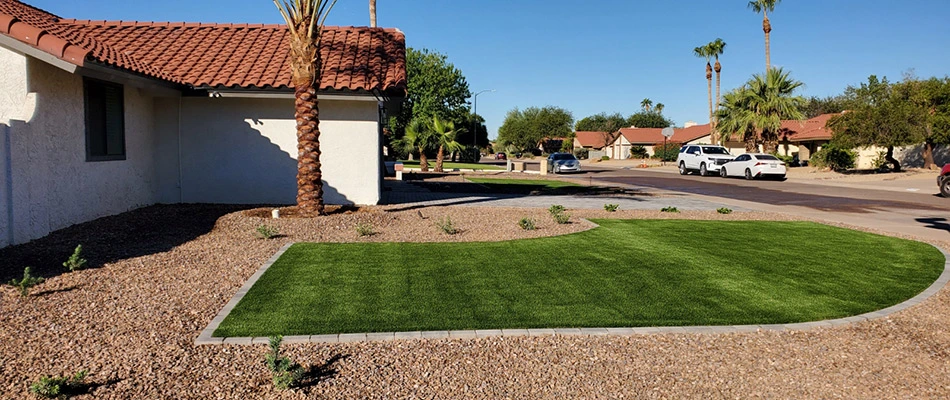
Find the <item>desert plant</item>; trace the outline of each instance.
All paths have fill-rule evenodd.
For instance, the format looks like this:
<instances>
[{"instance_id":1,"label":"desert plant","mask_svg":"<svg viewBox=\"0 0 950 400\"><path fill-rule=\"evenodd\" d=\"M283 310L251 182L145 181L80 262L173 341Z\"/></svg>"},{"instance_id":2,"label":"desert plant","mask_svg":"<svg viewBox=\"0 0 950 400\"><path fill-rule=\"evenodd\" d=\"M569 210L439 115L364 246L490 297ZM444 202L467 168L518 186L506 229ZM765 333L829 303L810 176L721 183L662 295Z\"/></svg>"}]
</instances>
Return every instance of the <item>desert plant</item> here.
<instances>
[{"instance_id":1,"label":"desert plant","mask_svg":"<svg viewBox=\"0 0 950 400\"><path fill-rule=\"evenodd\" d=\"M718 208L717 211L720 214L730 214L734 211L733 210L728 208L722 207L723 208Z\"/></svg>"},{"instance_id":2,"label":"desert plant","mask_svg":"<svg viewBox=\"0 0 950 400\"><path fill-rule=\"evenodd\" d=\"M605 155L601 157L601 161L606 161L610 160L610 157Z\"/></svg>"},{"instance_id":3,"label":"desert plant","mask_svg":"<svg viewBox=\"0 0 950 400\"><path fill-rule=\"evenodd\" d=\"M609 212L614 212L618 210L619 206L619 204L605 204L603 209Z\"/></svg>"},{"instance_id":4,"label":"desert plant","mask_svg":"<svg viewBox=\"0 0 950 400\"><path fill-rule=\"evenodd\" d=\"M299 364L293 362L287 357L280 356L280 347L284 336L278 336L269 337L269 351L265 357L265 361L268 368L272 375L274 386L279 389L287 389L297 384L303 378L304 370Z\"/></svg>"},{"instance_id":5,"label":"desert plant","mask_svg":"<svg viewBox=\"0 0 950 400\"><path fill-rule=\"evenodd\" d=\"M82 247L81 245L77 245L77 246L72 254L63 264L70 272L73 272L84 268L87 263L87 260L81 257Z\"/></svg>"},{"instance_id":6,"label":"desert plant","mask_svg":"<svg viewBox=\"0 0 950 400\"><path fill-rule=\"evenodd\" d=\"M279 233L278 228L261 224L256 229L258 236L264 239L271 239L277 236Z\"/></svg>"},{"instance_id":7,"label":"desert plant","mask_svg":"<svg viewBox=\"0 0 950 400\"><path fill-rule=\"evenodd\" d=\"M672 213L679 213L679 211L676 207L668 206L670 207L665 207L661 209L661 212Z\"/></svg>"},{"instance_id":8,"label":"desert plant","mask_svg":"<svg viewBox=\"0 0 950 400\"><path fill-rule=\"evenodd\" d=\"M459 233L460 231L453 223L448 216L443 219L437 220L436 226L440 228L443 232L447 234L452 235Z\"/></svg>"},{"instance_id":9,"label":"desert plant","mask_svg":"<svg viewBox=\"0 0 950 400\"><path fill-rule=\"evenodd\" d=\"M27 266L24 270L24 274L22 280L13 279L7 284L18 288L21 296L28 296L30 288L45 281L45 279L41 277L35 277L31 275L31 268Z\"/></svg>"},{"instance_id":10,"label":"desert plant","mask_svg":"<svg viewBox=\"0 0 950 400\"><path fill-rule=\"evenodd\" d=\"M532 219L527 217L523 217L519 222L519 226L524 230L535 230L536 228L535 221Z\"/></svg>"},{"instance_id":11,"label":"desert plant","mask_svg":"<svg viewBox=\"0 0 950 400\"><path fill-rule=\"evenodd\" d=\"M632 146L630 150L629 157L627 158L636 159L644 159L649 158L649 154L644 146Z\"/></svg>"},{"instance_id":12,"label":"desert plant","mask_svg":"<svg viewBox=\"0 0 950 400\"><path fill-rule=\"evenodd\" d=\"M64 376L60 377L42 376L38 381L31 384L29 388L30 393L47 398L68 398L69 396L82 393L86 385L84 381L87 375L87 371L82 370L70 377Z\"/></svg>"},{"instance_id":13,"label":"desert plant","mask_svg":"<svg viewBox=\"0 0 950 400\"><path fill-rule=\"evenodd\" d=\"M553 217L556 223L561 224L566 224L570 222L570 214L562 213L557 213L559 214L554 214Z\"/></svg>"},{"instance_id":14,"label":"desert plant","mask_svg":"<svg viewBox=\"0 0 950 400\"><path fill-rule=\"evenodd\" d=\"M581 159L587 159L589 156L589 150L585 148L578 148L573 151L574 154L576 158Z\"/></svg>"},{"instance_id":15,"label":"desert plant","mask_svg":"<svg viewBox=\"0 0 950 400\"><path fill-rule=\"evenodd\" d=\"M855 165L856 153L852 150L844 148L831 144L826 144L817 152L811 157L810 162L813 166L820 168L829 168L835 171L842 171L853 168Z\"/></svg>"},{"instance_id":16,"label":"desert plant","mask_svg":"<svg viewBox=\"0 0 950 400\"><path fill-rule=\"evenodd\" d=\"M551 215L556 215L564 212L566 209L564 206L560 205L551 205L548 210Z\"/></svg>"},{"instance_id":17,"label":"desert plant","mask_svg":"<svg viewBox=\"0 0 950 400\"><path fill-rule=\"evenodd\" d=\"M372 224L361 222L357 223L355 228L357 233L359 237L370 236L376 234L372 225Z\"/></svg>"}]
</instances>

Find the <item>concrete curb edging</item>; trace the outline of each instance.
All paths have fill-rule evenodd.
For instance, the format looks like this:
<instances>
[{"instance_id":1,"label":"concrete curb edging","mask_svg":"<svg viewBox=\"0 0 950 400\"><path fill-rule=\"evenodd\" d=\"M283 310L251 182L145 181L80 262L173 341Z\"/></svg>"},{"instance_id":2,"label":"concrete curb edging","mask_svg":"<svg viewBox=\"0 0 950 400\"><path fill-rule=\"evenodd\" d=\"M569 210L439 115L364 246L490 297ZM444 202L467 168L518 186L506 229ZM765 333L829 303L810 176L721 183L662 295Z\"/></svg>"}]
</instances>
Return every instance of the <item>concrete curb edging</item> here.
<instances>
[{"instance_id":1,"label":"concrete curb edging","mask_svg":"<svg viewBox=\"0 0 950 400\"><path fill-rule=\"evenodd\" d=\"M739 333L762 331L800 331L843 326L861 322L883 318L921 303L941 290L950 280L950 253L936 246L931 245L944 254L945 260L944 270L935 282L919 294L903 302L883 309L845 318L799 323L781 324L707 326L669 327L593 328L515 329L395 332L284 336L284 343L343 343L373 341L384 341L418 339L468 339L494 337L513 337L558 335L563 336L641 335L679 333L710 334ZM294 243L286 244L256 272L248 280L196 339L195 345L207 345L226 344L245 345L268 344L268 337L234 337L230 338L212 337L213 333L224 319L269 267Z\"/></svg>"}]
</instances>

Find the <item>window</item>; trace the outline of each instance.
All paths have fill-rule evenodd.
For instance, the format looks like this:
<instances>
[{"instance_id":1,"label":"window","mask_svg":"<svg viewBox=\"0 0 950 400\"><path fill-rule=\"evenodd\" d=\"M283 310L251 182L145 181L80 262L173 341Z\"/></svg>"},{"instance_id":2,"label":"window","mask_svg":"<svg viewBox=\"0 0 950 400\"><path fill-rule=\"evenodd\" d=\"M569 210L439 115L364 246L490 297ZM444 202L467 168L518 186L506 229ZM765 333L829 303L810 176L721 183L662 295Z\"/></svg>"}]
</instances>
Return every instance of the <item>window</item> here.
<instances>
[{"instance_id":1,"label":"window","mask_svg":"<svg viewBox=\"0 0 950 400\"><path fill-rule=\"evenodd\" d=\"M705 155L706 154L710 154L729 155L728 151L725 148L713 146L703 146L702 149Z\"/></svg>"},{"instance_id":2,"label":"window","mask_svg":"<svg viewBox=\"0 0 950 400\"><path fill-rule=\"evenodd\" d=\"M117 84L86 78L84 84L85 119L86 129L86 161L98 161L121 160L126 159L124 132L124 104L123 87Z\"/></svg>"}]
</instances>

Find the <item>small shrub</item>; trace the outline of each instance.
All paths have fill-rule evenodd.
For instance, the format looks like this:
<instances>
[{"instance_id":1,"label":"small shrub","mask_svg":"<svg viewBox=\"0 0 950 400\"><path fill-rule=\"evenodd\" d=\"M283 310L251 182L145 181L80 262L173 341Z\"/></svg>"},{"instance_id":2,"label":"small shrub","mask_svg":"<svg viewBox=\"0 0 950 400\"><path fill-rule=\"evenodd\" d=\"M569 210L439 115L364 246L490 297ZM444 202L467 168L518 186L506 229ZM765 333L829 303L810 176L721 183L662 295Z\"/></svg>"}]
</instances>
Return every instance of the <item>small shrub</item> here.
<instances>
[{"instance_id":1,"label":"small shrub","mask_svg":"<svg viewBox=\"0 0 950 400\"><path fill-rule=\"evenodd\" d=\"M439 220L436 224L443 232L447 234L452 235L459 233L460 231L453 223L449 217L445 217L444 219Z\"/></svg>"},{"instance_id":2,"label":"small shrub","mask_svg":"<svg viewBox=\"0 0 950 400\"><path fill-rule=\"evenodd\" d=\"M535 221L532 219L527 217L523 217L519 222L519 226L524 230L528 230L530 231L536 229Z\"/></svg>"},{"instance_id":3,"label":"small shrub","mask_svg":"<svg viewBox=\"0 0 950 400\"><path fill-rule=\"evenodd\" d=\"M553 216L564 212L566 209L564 206L560 205L551 205L548 210L551 215Z\"/></svg>"},{"instance_id":4,"label":"small shrub","mask_svg":"<svg viewBox=\"0 0 950 400\"><path fill-rule=\"evenodd\" d=\"M87 260L81 257L82 247L81 245L77 245L77 246L72 254L63 264L70 272L75 272L75 271L83 269L87 263Z\"/></svg>"},{"instance_id":5,"label":"small shrub","mask_svg":"<svg viewBox=\"0 0 950 400\"><path fill-rule=\"evenodd\" d=\"M265 361L268 368L272 375L274 386L279 389L287 389L297 384L303 378L304 372L303 368L298 364L293 362L287 357L280 356L280 348L283 338L281 335L269 337L269 351L265 357Z\"/></svg>"},{"instance_id":6,"label":"small shrub","mask_svg":"<svg viewBox=\"0 0 950 400\"><path fill-rule=\"evenodd\" d=\"M355 228L357 233L359 237L370 236L376 234L372 225L371 224L359 222Z\"/></svg>"},{"instance_id":7,"label":"small shrub","mask_svg":"<svg viewBox=\"0 0 950 400\"><path fill-rule=\"evenodd\" d=\"M675 207L669 206L671 207L665 207L661 209L661 212L672 213L679 213L679 210Z\"/></svg>"},{"instance_id":8,"label":"small shrub","mask_svg":"<svg viewBox=\"0 0 950 400\"><path fill-rule=\"evenodd\" d=\"M629 158L634 159L644 159L649 158L648 152L644 146L632 146L630 150Z\"/></svg>"},{"instance_id":9,"label":"small shrub","mask_svg":"<svg viewBox=\"0 0 950 400\"><path fill-rule=\"evenodd\" d=\"M885 150L881 150L876 154L874 159L872 159L871 163L873 168L877 170L884 168L887 163L888 163L886 159L887 151Z\"/></svg>"},{"instance_id":10,"label":"small shrub","mask_svg":"<svg viewBox=\"0 0 950 400\"><path fill-rule=\"evenodd\" d=\"M773 152L770 154L777 158L788 166L792 166L795 160L795 156L788 156L782 155L776 152Z\"/></svg>"},{"instance_id":11,"label":"small shrub","mask_svg":"<svg viewBox=\"0 0 950 400\"><path fill-rule=\"evenodd\" d=\"M654 154L653 158L668 162L676 160L682 146L681 142L669 141L664 145L663 143L657 143L654 147Z\"/></svg>"},{"instance_id":12,"label":"small shrub","mask_svg":"<svg viewBox=\"0 0 950 400\"><path fill-rule=\"evenodd\" d=\"M573 153L577 159L587 159L589 156L589 149L583 148L578 148L573 151Z\"/></svg>"},{"instance_id":13,"label":"small shrub","mask_svg":"<svg viewBox=\"0 0 950 400\"><path fill-rule=\"evenodd\" d=\"M554 220L559 224L566 224L570 222L570 214L563 213L560 213L553 215Z\"/></svg>"},{"instance_id":14,"label":"small shrub","mask_svg":"<svg viewBox=\"0 0 950 400\"><path fill-rule=\"evenodd\" d=\"M271 239L277 236L279 232L277 228L266 225L261 225L256 228L257 235L264 239Z\"/></svg>"},{"instance_id":15,"label":"small shrub","mask_svg":"<svg viewBox=\"0 0 950 400\"><path fill-rule=\"evenodd\" d=\"M835 171L843 171L855 167L856 154L853 150L842 148L832 144L827 144L810 158L810 163L817 168L829 168Z\"/></svg>"},{"instance_id":16,"label":"small shrub","mask_svg":"<svg viewBox=\"0 0 950 400\"><path fill-rule=\"evenodd\" d=\"M723 208L718 208L717 211L720 214L730 214L734 211L733 210L728 208L722 207Z\"/></svg>"},{"instance_id":17,"label":"small shrub","mask_svg":"<svg viewBox=\"0 0 950 400\"><path fill-rule=\"evenodd\" d=\"M603 209L609 212L614 212L618 210L619 206L619 204L605 204Z\"/></svg>"},{"instance_id":18,"label":"small shrub","mask_svg":"<svg viewBox=\"0 0 950 400\"><path fill-rule=\"evenodd\" d=\"M610 160L610 157L605 155L601 157L601 161L606 161Z\"/></svg>"},{"instance_id":19,"label":"small shrub","mask_svg":"<svg viewBox=\"0 0 950 400\"><path fill-rule=\"evenodd\" d=\"M45 281L45 279L41 277L35 277L31 275L31 268L27 266L24 270L24 274L21 280L12 279L8 284L18 288L21 296L28 296L30 288Z\"/></svg>"},{"instance_id":20,"label":"small shrub","mask_svg":"<svg viewBox=\"0 0 950 400\"><path fill-rule=\"evenodd\" d=\"M72 395L82 394L86 386L85 379L88 371L82 370L70 377L65 376L61 377L43 376L38 381L31 384L29 388L30 393L47 398L67 398Z\"/></svg>"}]
</instances>

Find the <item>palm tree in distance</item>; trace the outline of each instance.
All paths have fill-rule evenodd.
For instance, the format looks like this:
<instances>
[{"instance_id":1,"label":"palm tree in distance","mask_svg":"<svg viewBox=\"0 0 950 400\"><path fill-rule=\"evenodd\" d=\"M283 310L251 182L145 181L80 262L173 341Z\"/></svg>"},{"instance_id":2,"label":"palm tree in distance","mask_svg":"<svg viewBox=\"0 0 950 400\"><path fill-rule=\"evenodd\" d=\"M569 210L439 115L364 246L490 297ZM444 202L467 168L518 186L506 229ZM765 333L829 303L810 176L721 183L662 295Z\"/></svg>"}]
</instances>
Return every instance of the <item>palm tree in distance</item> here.
<instances>
[{"instance_id":1,"label":"palm tree in distance","mask_svg":"<svg viewBox=\"0 0 950 400\"><path fill-rule=\"evenodd\" d=\"M758 148L754 114L750 109L748 102L748 88L744 86L726 94L725 95L716 113L716 118L718 122L718 130L721 134L722 142L729 140L741 141L745 143L745 152L750 153L758 152Z\"/></svg>"},{"instance_id":2,"label":"palm tree in distance","mask_svg":"<svg viewBox=\"0 0 950 400\"><path fill-rule=\"evenodd\" d=\"M376 9L376 0L369 0L370 25L372 27L376 27L377 25L376 14L377 16Z\"/></svg>"},{"instance_id":3,"label":"palm tree in distance","mask_svg":"<svg viewBox=\"0 0 950 400\"><path fill-rule=\"evenodd\" d=\"M717 113L721 99L720 92L721 94L721 73L722 67L718 57L723 54L726 44L720 37L715 40L707 45L712 56L715 57L715 61L714 70L716 74L716 87L715 110L712 112L714 117L711 123L711 129L718 138L718 120Z\"/></svg>"},{"instance_id":4,"label":"palm tree in distance","mask_svg":"<svg viewBox=\"0 0 950 400\"><path fill-rule=\"evenodd\" d=\"M425 120L417 118L411 121L409 125L405 128L405 135L393 143L394 147L411 155L412 152L418 151L419 157L420 168L422 172L429 172L429 167L426 152L433 147L433 135L431 130Z\"/></svg>"},{"instance_id":5,"label":"palm tree in distance","mask_svg":"<svg viewBox=\"0 0 950 400\"><path fill-rule=\"evenodd\" d=\"M646 98L642 100L640 104L643 109L648 112L651 110L653 103L649 98Z\"/></svg>"},{"instance_id":6,"label":"palm tree in distance","mask_svg":"<svg viewBox=\"0 0 950 400\"><path fill-rule=\"evenodd\" d=\"M290 64L295 92L295 112L298 158L297 184L298 190L296 199L299 214L306 216L324 215L323 188L320 158L320 141L318 98L317 91L321 77L320 43L326 19L336 0L302 0L282 1L274 0L275 4L286 22L290 38Z\"/></svg>"},{"instance_id":7,"label":"palm tree in distance","mask_svg":"<svg viewBox=\"0 0 950 400\"><path fill-rule=\"evenodd\" d=\"M802 96L794 96L794 92L803 86L802 82L791 79L790 74L779 67L768 71L764 74L757 74L745 85L747 93L746 103L748 108L755 116L755 127L761 135L765 152L772 153L777 152L778 136L782 120L804 120L804 114L800 111L807 101Z\"/></svg>"},{"instance_id":8,"label":"palm tree in distance","mask_svg":"<svg viewBox=\"0 0 950 400\"><path fill-rule=\"evenodd\" d=\"M775 7L782 1L780 0L754 0L748 2L748 7L756 13L763 13L763 29L765 36L765 38L766 72L771 68L770 63L770 33L772 29L768 15L769 12L774 12Z\"/></svg>"},{"instance_id":9,"label":"palm tree in distance","mask_svg":"<svg viewBox=\"0 0 950 400\"><path fill-rule=\"evenodd\" d=\"M712 72L713 70L711 64L712 53L709 44L694 48L694 55L698 57L706 59L706 76L708 89L709 111L709 119L711 125L713 121L713 109L712 86ZM712 144L717 144L718 142L715 132L712 132L711 139Z\"/></svg>"},{"instance_id":10,"label":"palm tree in distance","mask_svg":"<svg viewBox=\"0 0 950 400\"><path fill-rule=\"evenodd\" d=\"M654 109L657 113L662 114L663 110L665 107L666 106L662 103L657 103L654 108Z\"/></svg>"},{"instance_id":11,"label":"palm tree in distance","mask_svg":"<svg viewBox=\"0 0 950 400\"><path fill-rule=\"evenodd\" d=\"M463 129L456 129L454 123L450 121L443 121L437 116L432 120L431 130L433 144L438 145L437 160L436 158L435 172L444 172L443 166L445 151L453 152L461 150L464 146L456 141L457 134Z\"/></svg>"}]
</instances>

